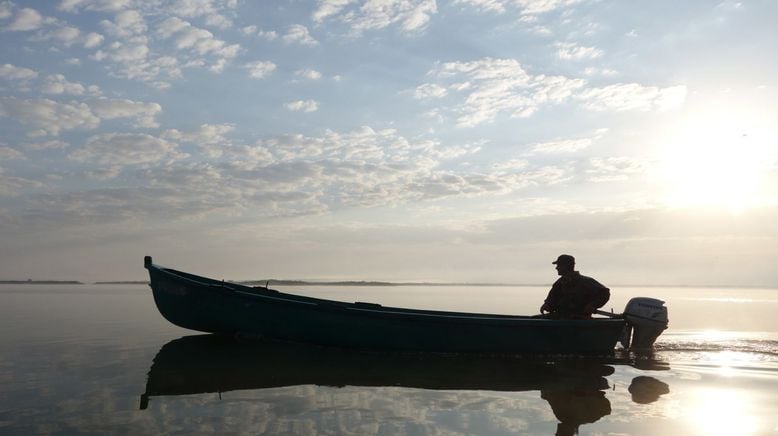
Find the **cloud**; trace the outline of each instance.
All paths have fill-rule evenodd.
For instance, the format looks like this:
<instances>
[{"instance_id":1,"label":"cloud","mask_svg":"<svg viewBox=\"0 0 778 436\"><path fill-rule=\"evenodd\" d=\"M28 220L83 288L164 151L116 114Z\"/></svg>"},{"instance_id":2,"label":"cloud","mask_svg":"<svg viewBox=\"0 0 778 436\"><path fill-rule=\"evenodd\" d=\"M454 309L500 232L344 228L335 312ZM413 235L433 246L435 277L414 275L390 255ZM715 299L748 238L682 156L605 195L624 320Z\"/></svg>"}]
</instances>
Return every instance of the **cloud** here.
<instances>
[{"instance_id":1,"label":"cloud","mask_svg":"<svg viewBox=\"0 0 778 436\"><path fill-rule=\"evenodd\" d=\"M445 111L454 113L459 127L473 127L486 122L494 121L499 115L506 114L513 118L529 117L542 107L570 101L580 101L585 108L596 111L651 110L666 111L682 105L686 95L686 87L682 85L662 88L641 85L636 83L611 85L600 88L586 88L586 80L561 76L531 75L514 59L483 58L479 60L467 62L445 62L428 73L437 82L420 85L414 94L415 98L429 98L446 93L454 103L453 107L435 109L438 116Z\"/></svg>"},{"instance_id":2,"label":"cloud","mask_svg":"<svg viewBox=\"0 0 778 436\"><path fill-rule=\"evenodd\" d=\"M529 161L525 159L511 159L504 162L500 162L493 165L493 168L499 171L508 171L523 170L529 167Z\"/></svg>"},{"instance_id":3,"label":"cloud","mask_svg":"<svg viewBox=\"0 0 778 436\"><path fill-rule=\"evenodd\" d=\"M611 77L619 75L618 71L612 69L606 68L586 67L583 73L588 76L598 76Z\"/></svg>"},{"instance_id":4,"label":"cloud","mask_svg":"<svg viewBox=\"0 0 778 436\"><path fill-rule=\"evenodd\" d=\"M100 45L104 40L104 36L100 34L94 32L90 32L84 39L84 47L89 49L94 48Z\"/></svg>"},{"instance_id":5,"label":"cloud","mask_svg":"<svg viewBox=\"0 0 778 436\"><path fill-rule=\"evenodd\" d=\"M131 71L138 70L138 66L144 66L149 65L147 58L150 51L149 47L143 43L138 43L124 44L120 42L114 42L109 47L109 53L107 54L101 51L96 52L94 59L100 61L107 57L111 60L129 68L128 71L123 75L129 78L136 77Z\"/></svg>"},{"instance_id":6,"label":"cloud","mask_svg":"<svg viewBox=\"0 0 778 436\"><path fill-rule=\"evenodd\" d=\"M256 35L261 38L270 41L272 41L278 38L278 33L275 31L267 31L259 29L254 24L250 26L242 27L241 32L246 35Z\"/></svg>"},{"instance_id":7,"label":"cloud","mask_svg":"<svg viewBox=\"0 0 778 436\"><path fill-rule=\"evenodd\" d=\"M111 12L116 12L128 8L133 2L133 0L64 0L59 4L59 9L68 12L75 12L82 9L94 11Z\"/></svg>"},{"instance_id":8,"label":"cloud","mask_svg":"<svg viewBox=\"0 0 778 436\"><path fill-rule=\"evenodd\" d=\"M110 35L121 38L128 38L137 35L142 35L146 33L148 29L144 19L138 11L134 10L123 10L115 15L114 21L106 20L102 20L100 23L101 27Z\"/></svg>"},{"instance_id":9,"label":"cloud","mask_svg":"<svg viewBox=\"0 0 778 436\"><path fill-rule=\"evenodd\" d=\"M12 3L9 2L11 1L2 1L4 2L0 2L0 19L4 19L3 20L12 16Z\"/></svg>"},{"instance_id":10,"label":"cloud","mask_svg":"<svg viewBox=\"0 0 778 436\"><path fill-rule=\"evenodd\" d=\"M171 12L184 17L196 17L215 13L219 10L214 4L215 2L211 0L175 0L170 8Z\"/></svg>"},{"instance_id":11,"label":"cloud","mask_svg":"<svg viewBox=\"0 0 778 436\"><path fill-rule=\"evenodd\" d=\"M314 112L318 110L318 102L314 100L298 100L291 102L287 103L284 105L287 109L291 111Z\"/></svg>"},{"instance_id":12,"label":"cloud","mask_svg":"<svg viewBox=\"0 0 778 436\"><path fill-rule=\"evenodd\" d=\"M102 94L98 86L93 85L89 86L85 86L79 83L67 81L64 75L58 74L48 75L41 86L40 91L46 94L55 94L59 95L63 94L74 95L87 95L98 96Z\"/></svg>"},{"instance_id":13,"label":"cloud","mask_svg":"<svg viewBox=\"0 0 778 436\"><path fill-rule=\"evenodd\" d=\"M44 142L32 143L28 143L24 144L24 148L31 150L50 150L63 149L69 147L70 145L69 143L59 140L49 140Z\"/></svg>"},{"instance_id":14,"label":"cloud","mask_svg":"<svg viewBox=\"0 0 778 436\"><path fill-rule=\"evenodd\" d=\"M604 128L595 131L589 136L585 137L558 139L546 142L530 144L529 146L532 153L548 153L552 154L573 153L587 148L600 139L608 132L608 129Z\"/></svg>"},{"instance_id":15,"label":"cloud","mask_svg":"<svg viewBox=\"0 0 778 436\"><path fill-rule=\"evenodd\" d=\"M429 22L433 14L437 13L437 5L435 0L400 0L396 1L374 0L368 0L361 2L342 0L319 0L319 6L312 15L314 22L321 23L327 20L335 20L346 24L350 26L354 34L358 35L367 30L383 29L393 25L399 26L403 31L414 32L423 30Z\"/></svg>"},{"instance_id":16,"label":"cloud","mask_svg":"<svg viewBox=\"0 0 778 436\"><path fill-rule=\"evenodd\" d=\"M233 131L235 127L233 124L201 124L196 131L184 132L175 129L167 130L161 134L161 138L169 140L190 143L199 146L202 152L207 156L211 158L217 158L223 155L226 146L230 145L230 141L225 135Z\"/></svg>"},{"instance_id":17,"label":"cloud","mask_svg":"<svg viewBox=\"0 0 778 436\"><path fill-rule=\"evenodd\" d=\"M311 36L308 30L304 25L296 24L289 27L286 32L281 38L285 43L289 44L294 43L298 43L302 45L313 46L317 45L320 43Z\"/></svg>"},{"instance_id":18,"label":"cloud","mask_svg":"<svg viewBox=\"0 0 778 436\"><path fill-rule=\"evenodd\" d=\"M207 16L205 21L206 25L207 25L219 28L223 30L231 28L233 26L233 22L231 20L220 14L213 14Z\"/></svg>"},{"instance_id":19,"label":"cloud","mask_svg":"<svg viewBox=\"0 0 778 436\"><path fill-rule=\"evenodd\" d=\"M258 30L257 35L261 38L270 41L272 41L278 38L278 33L275 31L270 31Z\"/></svg>"},{"instance_id":20,"label":"cloud","mask_svg":"<svg viewBox=\"0 0 778 436\"><path fill-rule=\"evenodd\" d=\"M16 15L11 23L2 29L5 31L29 31L38 29L43 25L44 19L35 9L28 8L24 8L17 11Z\"/></svg>"},{"instance_id":21,"label":"cloud","mask_svg":"<svg viewBox=\"0 0 778 436\"><path fill-rule=\"evenodd\" d=\"M498 13L504 13L511 8L516 8L520 10L521 15L528 16L533 16L552 12L558 10L568 8L586 0L456 0L456 3L466 4L481 10Z\"/></svg>"},{"instance_id":22,"label":"cloud","mask_svg":"<svg viewBox=\"0 0 778 436\"><path fill-rule=\"evenodd\" d=\"M476 174L437 173L427 177L418 179L409 184L407 188L413 197L423 200L437 199L454 196L474 196L486 194L504 194L509 192L514 188L513 179L494 175Z\"/></svg>"},{"instance_id":23,"label":"cloud","mask_svg":"<svg viewBox=\"0 0 778 436\"><path fill-rule=\"evenodd\" d=\"M302 69L294 72L294 75L303 79L312 80L318 80L322 78L322 74L318 71L311 69Z\"/></svg>"},{"instance_id":24,"label":"cloud","mask_svg":"<svg viewBox=\"0 0 778 436\"><path fill-rule=\"evenodd\" d=\"M23 190L31 188L38 188L44 185L40 182L24 178L4 174L4 169L0 166L0 197L16 197L20 195Z\"/></svg>"},{"instance_id":25,"label":"cloud","mask_svg":"<svg viewBox=\"0 0 778 436\"><path fill-rule=\"evenodd\" d=\"M444 97L447 93L447 89L437 84L422 84L415 89L414 94L414 99L420 99L439 98Z\"/></svg>"},{"instance_id":26,"label":"cloud","mask_svg":"<svg viewBox=\"0 0 778 436\"><path fill-rule=\"evenodd\" d=\"M648 87L633 83L628 84L617 84L599 88L592 88L583 91L575 97L583 102L585 107L592 110L599 111L609 110L622 111L631 110L648 111L653 110L666 111L681 106L685 101L687 91L686 86L681 85L664 88L650 86Z\"/></svg>"},{"instance_id":27,"label":"cloud","mask_svg":"<svg viewBox=\"0 0 778 436\"><path fill-rule=\"evenodd\" d=\"M138 102L126 99L110 99L102 98L90 102L90 106L96 115L103 119L132 118L136 120L136 126L147 128L155 128L159 126L154 118L161 110L161 106L156 103L148 103Z\"/></svg>"},{"instance_id":28,"label":"cloud","mask_svg":"<svg viewBox=\"0 0 778 436\"><path fill-rule=\"evenodd\" d=\"M240 45L236 44L228 45L225 41L215 38L213 34L207 30L193 26L188 22L175 17L171 17L162 22L157 29L157 33L161 38L166 39L175 36L174 41L175 48L182 50L189 50L201 56L207 55L211 55L226 59L234 58L239 53Z\"/></svg>"},{"instance_id":29,"label":"cloud","mask_svg":"<svg viewBox=\"0 0 778 436\"><path fill-rule=\"evenodd\" d=\"M83 42L84 39L79 28L71 26L52 18L45 19L46 28L39 31L29 40L37 42L46 41L55 41L60 43L66 47L70 47L77 42Z\"/></svg>"},{"instance_id":30,"label":"cloud","mask_svg":"<svg viewBox=\"0 0 778 436\"><path fill-rule=\"evenodd\" d=\"M647 161L641 159L630 157L609 157L607 158L594 158L589 161L591 168L586 171L589 175L588 180L595 182L602 182L621 181L629 179L631 176L645 172L649 165Z\"/></svg>"},{"instance_id":31,"label":"cloud","mask_svg":"<svg viewBox=\"0 0 778 436\"><path fill-rule=\"evenodd\" d=\"M22 160L26 159L25 155L21 152L12 148L0 145L0 159L7 160L17 159L18 160Z\"/></svg>"},{"instance_id":32,"label":"cloud","mask_svg":"<svg viewBox=\"0 0 778 436\"><path fill-rule=\"evenodd\" d=\"M461 127L471 127L494 120L501 112L515 118L528 117L543 105L559 103L566 100L586 83L580 79L571 79L561 76L547 76L543 75L533 76L524 70L517 60L511 59L484 58L476 61L466 62L448 62L429 72L430 76L437 77L440 83L423 85L425 90L435 90L439 95L441 87L453 95L461 96L461 103L452 109L457 116L457 125Z\"/></svg>"},{"instance_id":33,"label":"cloud","mask_svg":"<svg viewBox=\"0 0 778 436\"><path fill-rule=\"evenodd\" d=\"M26 68L22 67L18 67L10 64L4 64L0 66L0 78L12 80L28 80L33 79L38 77L38 73L36 71Z\"/></svg>"},{"instance_id":34,"label":"cloud","mask_svg":"<svg viewBox=\"0 0 778 436\"><path fill-rule=\"evenodd\" d=\"M176 129L166 130L162 135L163 138L173 140L197 144L209 145L229 142L224 135L235 130L234 124L219 124L215 125L209 124L201 124L196 131L186 132L182 132Z\"/></svg>"},{"instance_id":35,"label":"cloud","mask_svg":"<svg viewBox=\"0 0 778 436\"><path fill-rule=\"evenodd\" d=\"M256 168L242 178L259 178L276 183L283 181L299 189L313 189L330 193L321 199L331 208L341 206L371 206L402 203L420 200L432 200L456 196L500 195L542 181L553 182L559 177L559 173L530 168L520 175L516 172L474 173L457 174L436 169L444 159L455 159L479 151L479 146L454 146L442 147L434 141L412 141L399 135L392 129L378 130L365 126L349 132L326 131L322 136L285 135L266 139L257 144L272 153L276 159L272 166Z\"/></svg>"},{"instance_id":36,"label":"cloud","mask_svg":"<svg viewBox=\"0 0 778 436\"><path fill-rule=\"evenodd\" d=\"M168 129L158 137L142 133L104 133L93 135L83 144L75 144L67 149L69 160L84 164L84 169L73 176L104 180L122 175L124 180L136 180L137 185L119 189L94 189L48 194L26 199L27 210L34 210L36 218L29 222L56 223L60 226L100 222L108 223L132 219L181 219L189 217L227 216L259 218L317 214L346 207L370 207L449 198L502 195L531 186L558 183L567 177L566 171L552 167L534 167L531 163L506 165L492 171L455 173L441 168L441 163L479 152L479 145L441 145L435 141L403 137L395 129L378 129L367 126L341 132L328 130L317 136L285 135L270 137L251 145L233 145L227 137L234 127L228 124L204 125L190 131ZM218 150L220 159L207 162L190 162L177 144L184 142L200 145L206 154ZM65 148L66 143L48 141L25 146L31 150Z\"/></svg>"},{"instance_id":37,"label":"cloud","mask_svg":"<svg viewBox=\"0 0 778 436\"><path fill-rule=\"evenodd\" d=\"M533 144L531 146L532 151L546 153L572 153L589 147L593 142L592 138L579 138L575 139L566 139Z\"/></svg>"},{"instance_id":38,"label":"cloud","mask_svg":"<svg viewBox=\"0 0 778 436\"><path fill-rule=\"evenodd\" d=\"M157 27L157 33L160 37L164 39L169 38L176 33L181 32L191 27L190 23L186 21L176 17L171 17L161 22Z\"/></svg>"},{"instance_id":39,"label":"cloud","mask_svg":"<svg viewBox=\"0 0 778 436\"><path fill-rule=\"evenodd\" d=\"M25 217L32 222L24 224L38 228L72 226L90 226L93 230L95 225L104 224L150 222L155 219L163 219L167 221L188 218L196 218L203 215L212 214L224 216L224 211L234 207L236 199L231 195L230 190L224 188L221 192L209 191L204 192L184 186L172 187L138 186L134 187L100 188L60 193L51 193L34 197L28 201L30 211ZM92 177L108 177L116 170L114 166L108 165L106 169L90 170Z\"/></svg>"},{"instance_id":40,"label":"cloud","mask_svg":"<svg viewBox=\"0 0 778 436\"><path fill-rule=\"evenodd\" d=\"M23 124L28 125L34 129L30 134L34 136L45 135L52 135L57 136L62 130L85 129L93 129L97 127L100 121L87 104L78 102L62 103L47 99L29 100L23 100L12 97L1 97L0 102L0 117L4 116L13 118Z\"/></svg>"},{"instance_id":41,"label":"cloud","mask_svg":"<svg viewBox=\"0 0 778 436\"><path fill-rule=\"evenodd\" d=\"M515 2L521 9L521 13L524 15L533 15L546 13L561 9L567 8L583 2L585 0L516 0Z\"/></svg>"},{"instance_id":42,"label":"cloud","mask_svg":"<svg viewBox=\"0 0 778 436\"><path fill-rule=\"evenodd\" d=\"M217 27L221 29L227 29L233 26L232 21L221 13L226 9L233 9L237 6L237 2L223 2L211 0L176 0L169 8L169 12L174 15L185 17L200 17L205 16L205 22L207 25Z\"/></svg>"},{"instance_id":43,"label":"cloud","mask_svg":"<svg viewBox=\"0 0 778 436\"><path fill-rule=\"evenodd\" d=\"M88 179L104 181L116 178L122 172L123 168L117 165L117 166L96 169L86 170L82 173Z\"/></svg>"},{"instance_id":44,"label":"cloud","mask_svg":"<svg viewBox=\"0 0 778 436\"><path fill-rule=\"evenodd\" d=\"M265 166L274 163L276 160L269 149L261 145L228 145L230 146L221 147L218 151L220 154L232 159L231 164L233 167L246 169L251 168L255 168L258 166Z\"/></svg>"},{"instance_id":45,"label":"cloud","mask_svg":"<svg viewBox=\"0 0 778 436\"><path fill-rule=\"evenodd\" d=\"M81 35L81 31L77 28L72 26L60 26L49 33L50 37L60 41L68 47L77 41Z\"/></svg>"},{"instance_id":46,"label":"cloud","mask_svg":"<svg viewBox=\"0 0 778 436\"><path fill-rule=\"evenodd\" d=\"M557 53L559 58L565 60L570 60L595 59L601 57L603 53L602 50L595 47L589 47L581 46L576 43L569 42L561 43L554 44L558 50Z\"/></svg>"},{"instance_id":47,"label":"cloud","mask_svg":"<svg viewBox=\"0 0 778 436\"><path fill-rule=\"evenodd\" d=\"M91 58L98 61L108 59L119 64L114 66L108 66L110 76L146 82L158 89L166 89L170 87L170 83L159 79L161 75L172 79L181 78L182 72L178 60L170 56L164 56L154 59L149 59L145 56L148 52L148 47L144 46L138 46L107 53L99 50Z\"/></svg>"},{"instance_id":48,"label":"cloud","mask_svg":"<svg viewBox=\"0 0 778 436\"><path fill-rule=\"evenodd\" d=\"M508 0L455 0L454 3L457 4L464 4L472 6L482 11L486 11L498 13L504 13L508 4Z\"/></svg>"},{"instance_id":49,"label":"cloud","mask_svg":"<svg viewBox=\"0 0 778 436\"><path fill-rule=\"evenodd\" d=\"M131 100L98 98L87 103L73 101L65 103L58 102L48 99L30 99L24 100L13 97L1 97L0 102L0 117L4 116L15 119L21 123L35 129L27 134L33 136L50 135L57 136L61 131L79 129L91 130L97 127L102 119L133 118L137 127L152 128L158 126L154 118L161 108L158 104L137 102Z\"/></svg>"},{"instance_id":50,"label":"cloud","mask_svg":"<svg viewBox=\"0 0 778 436\"><path fill-rule=\"evenodd\" d=\"M344 8L350 4L356 3L357 0L318 0L319 7L313 12L312 17L313 21L320 23L325 19L341 12Z\"/></svg>"},{"instance_id":51,"label":"cloud","mask_svg":"<svg viewBox=\"0 0 778 436\"><path fill-rule=\"evenodd\" d=\"M249 76L256 79L261 79L265 77L271 73L276 69L276 65L272 62L268 61L256 61L245 64L244 67L249 70Z\"/></svg>"},{"instance_id":52,"label":"cloud","mask_svg":"<svg viewBox=\"0 0 778 436\"><path fill-rule=\"evenodd\" d=\"M71 152L67 157L72 160L114 166L121 166L156 163L161 161L176 160L187 156L177 150L177 144L146 134L112 133L108 134L101 134L90 137L84 145Z\"/></svg>"},{"instance_id":53,"label":"cloud","mask_svg":"<svg viewBox=\"0 0 778 436\"><path fill-rule=\"evenodd\" d=\"M320 191L309 192L290 190L290 184L318 176L316 172L309 172L307 165L267 165L256 171L241 171L236 168L219 167L205 163L187 163L187 164L144 170L140 177L149 182L154 189L173 192L178 203L175 208L163 203L159 205L165 214L175 218L184 217L195 214L224 216L237 213L242 210L251 210L251 218L304 215L320 213L327 207L319 202ZM160 216L159 211L151 210L150 215Z\"/></svg>"}]
</instances>

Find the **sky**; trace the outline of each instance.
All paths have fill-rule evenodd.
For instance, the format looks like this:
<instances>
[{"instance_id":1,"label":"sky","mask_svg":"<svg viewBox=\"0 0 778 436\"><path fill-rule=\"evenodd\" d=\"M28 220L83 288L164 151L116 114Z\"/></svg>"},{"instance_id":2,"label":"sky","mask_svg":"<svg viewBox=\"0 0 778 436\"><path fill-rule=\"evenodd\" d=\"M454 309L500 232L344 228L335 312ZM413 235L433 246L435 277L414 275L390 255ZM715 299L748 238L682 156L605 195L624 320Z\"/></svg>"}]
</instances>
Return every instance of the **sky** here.
<instances>
[{"instance_id":1,"label":"sky","mask_svg":"<svg viewBox=\"0 0 778 436\"><path fill-rule=\"evenodd\" d=\"M778 3L771 1L449 0L230 0L74 0L31 2L0 0L0 279L143 280L142 256L153 255L156 263L217 278L527 283L548 284L557 278L550 262L563 252L575 255L581 272L608 284L778 286L778 55Z\"/></svg>"}]
</instances>

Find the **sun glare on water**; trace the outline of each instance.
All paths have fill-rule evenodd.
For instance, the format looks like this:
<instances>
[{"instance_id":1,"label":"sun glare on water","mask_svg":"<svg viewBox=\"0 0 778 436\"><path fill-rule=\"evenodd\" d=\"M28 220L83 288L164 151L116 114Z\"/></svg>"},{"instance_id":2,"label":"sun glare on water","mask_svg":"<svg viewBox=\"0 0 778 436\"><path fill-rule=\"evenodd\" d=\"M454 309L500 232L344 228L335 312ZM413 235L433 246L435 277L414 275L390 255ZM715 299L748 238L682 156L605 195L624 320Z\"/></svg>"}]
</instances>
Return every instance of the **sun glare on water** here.
<instances>
[{"instance_id":1,"label":"sun glare on water","mask_svg":"<svg viewBox=\"0 0 778 436\"><path fill-rule=\"evenodd\" d=\"M683 120L678 128L669 133L664 143L665 150L661 159L661 176L667 185L666 202L673 208L700 208L723 209L737 215L751 208L768 205L772 202L769 177L778 156L778 140L764 118L733 108L712 108L698 111Z\"/></svg>"},{"instance_id":2,"label":"sun glare on water","mask_svg":"<svg viewBox=\"0 0 778 436\"><path fill-rule=\"evenodd\" d=\"M754 435L759 426L758 419L753 414L754 405L749 397L739 390L719 389L706 389L697 393L692 403L687 408L686 415L693 425L701 434L709 436L718 435L726 436L737 435Z\"/></svg>"}]
</instances>

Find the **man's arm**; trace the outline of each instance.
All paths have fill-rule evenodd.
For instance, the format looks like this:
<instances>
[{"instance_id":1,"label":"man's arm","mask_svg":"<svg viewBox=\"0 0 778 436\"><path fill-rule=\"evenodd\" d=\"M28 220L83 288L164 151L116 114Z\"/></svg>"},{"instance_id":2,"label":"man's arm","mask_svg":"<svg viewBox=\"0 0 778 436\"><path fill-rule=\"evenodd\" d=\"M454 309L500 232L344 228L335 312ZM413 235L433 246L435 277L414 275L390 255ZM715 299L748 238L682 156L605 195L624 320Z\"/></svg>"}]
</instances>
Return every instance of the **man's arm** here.
<instances>
[{"instance_id":1,"label":"man's arm","mask_svg":"<svg viewBox=\"0 0 778 436\"><path fill-rule=\"evenodd\" d=\"M559 281L556 281L553 285L540 309L541 314L545 312L552 312L556 311L558 306L559 292Z\"/></svg>"}]
</instances>

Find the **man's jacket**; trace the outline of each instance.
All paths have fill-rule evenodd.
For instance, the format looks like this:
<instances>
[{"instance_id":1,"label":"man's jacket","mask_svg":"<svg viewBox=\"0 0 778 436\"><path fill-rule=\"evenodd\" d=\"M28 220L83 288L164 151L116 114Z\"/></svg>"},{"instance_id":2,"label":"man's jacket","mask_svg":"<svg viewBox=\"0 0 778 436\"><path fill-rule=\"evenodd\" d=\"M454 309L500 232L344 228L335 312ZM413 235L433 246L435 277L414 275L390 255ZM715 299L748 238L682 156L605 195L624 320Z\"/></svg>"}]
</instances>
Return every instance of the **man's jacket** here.
<instances>
[{"instance_id":1,"label":"man's jacket","mask_svg":"<svg viewBox=\"0 0 778 436\"><path fill-rule=\"evenodd\" d=\"M602 307L609 300L610 294L609 289L591 277L584 276L576 271L566 277L561 277L553 284L545 301L547 309L559 317L588 317L592 313L586 313L584 308L589 304L595 309Z\"/></svg>"}]
</instances>

